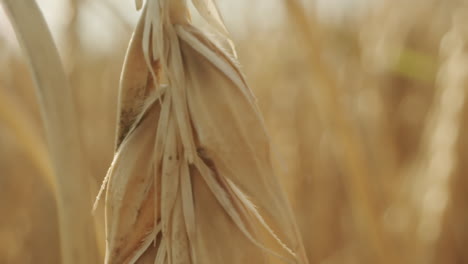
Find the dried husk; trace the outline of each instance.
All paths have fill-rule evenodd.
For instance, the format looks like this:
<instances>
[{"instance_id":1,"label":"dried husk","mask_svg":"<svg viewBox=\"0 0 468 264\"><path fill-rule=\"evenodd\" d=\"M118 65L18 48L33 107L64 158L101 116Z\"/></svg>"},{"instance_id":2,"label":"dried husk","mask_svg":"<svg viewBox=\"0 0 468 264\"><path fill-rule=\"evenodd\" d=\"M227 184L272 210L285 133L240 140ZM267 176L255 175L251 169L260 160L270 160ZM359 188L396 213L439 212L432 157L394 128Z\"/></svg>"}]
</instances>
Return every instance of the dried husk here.
<instances>
[{"instance_id":1,"label":"dried husk","mask_svg":"<svg viewBox=\"0 0 468 264\"><path fill-rule=\"evenodd\" d=\"M148 0L128 50L121 81L118 137L115 157L107 176L108 182L106 197L106 263L273 263L306 263L303 247L288 205L272 168L268 137L254 97L247 85L234 59L191 24L185 1L154 1ZM206 12L201 15L225 36L227 32L218 13ZM205 11L216 7L212 1L193 1L198 10Z\"/></svg>"}]
</instances>

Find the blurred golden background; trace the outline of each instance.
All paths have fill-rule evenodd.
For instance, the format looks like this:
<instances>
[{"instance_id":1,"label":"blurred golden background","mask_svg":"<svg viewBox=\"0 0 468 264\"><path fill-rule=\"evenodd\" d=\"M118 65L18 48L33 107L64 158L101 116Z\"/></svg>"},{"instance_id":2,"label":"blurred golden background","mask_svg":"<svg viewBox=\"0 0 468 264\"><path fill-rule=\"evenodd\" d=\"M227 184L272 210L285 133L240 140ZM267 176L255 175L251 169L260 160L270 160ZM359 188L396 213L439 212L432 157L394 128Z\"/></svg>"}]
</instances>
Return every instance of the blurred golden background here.
<instances>
[{"instance_id":1,"label":"blurred golden background","mask_svg":"<svg viewBox=\"0 0 468 264\"><path fill-rule=\"evenodd\" d=\"M291 0L219 0L220 7L237 47L242 67L263 111L275 150L276 167L295 213L311 264L400 263L430 264L434 263L468 264L468 105L465 100L468 84L468 2L460 0L314 0L303 1ZM7 17L0 8L0 264L41 263L47 264L60 263L60 248L54 182L36 96L31 76ZM72 87L79 118L79 127L89 175L85 175L91 195L84 201L93 200L110 163L113 152L119 76L126 48L138 15L131 0L37 0L51 29ZM102 207L95 214L95 228L101 259L104 252Z\"/></svg>"}]
</instances>

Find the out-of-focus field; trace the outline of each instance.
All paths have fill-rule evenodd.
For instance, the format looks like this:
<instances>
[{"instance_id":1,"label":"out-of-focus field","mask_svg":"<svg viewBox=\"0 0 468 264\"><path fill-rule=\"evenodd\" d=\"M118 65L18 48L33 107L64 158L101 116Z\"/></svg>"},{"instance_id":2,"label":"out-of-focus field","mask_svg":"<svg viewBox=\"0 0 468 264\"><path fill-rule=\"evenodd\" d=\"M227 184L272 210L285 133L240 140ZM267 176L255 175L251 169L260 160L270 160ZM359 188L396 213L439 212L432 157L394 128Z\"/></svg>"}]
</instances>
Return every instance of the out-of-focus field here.
<instances>
[{"instance_id":1,"label":"out-of-focus field","mask_svg":"<svg viewBox=\"0 0 468 264\"><path fill-rule=\"evenodd\" d=\"M424 264L468 264L468 107L466 96L468 89L468 2L456 0L423 0L339 1L325 2L303 1L306 8L295 6L296 1L243 1L246 5L234 4L235 0L223 0L221 7L238 48L239 58L249 83L256 94L267 124L275 150L276 168L292 205L306 248L310 263L331 264L399 263ZM60 264L60 247L53 178L34 88L27 66L4 14L0 12L0 264ZM38 4L58 16L49 21L71 84L78 109L80 133L87 163L89 189L94 198L111 160L113 150L118 82L126 47L132 32L136 16L131 1L85 0L64 1L55 9L50 7L55 1L41 0ZM102 205L95 214L97 238L101 257L104 252Z\"/></svg>"}]
</instances>

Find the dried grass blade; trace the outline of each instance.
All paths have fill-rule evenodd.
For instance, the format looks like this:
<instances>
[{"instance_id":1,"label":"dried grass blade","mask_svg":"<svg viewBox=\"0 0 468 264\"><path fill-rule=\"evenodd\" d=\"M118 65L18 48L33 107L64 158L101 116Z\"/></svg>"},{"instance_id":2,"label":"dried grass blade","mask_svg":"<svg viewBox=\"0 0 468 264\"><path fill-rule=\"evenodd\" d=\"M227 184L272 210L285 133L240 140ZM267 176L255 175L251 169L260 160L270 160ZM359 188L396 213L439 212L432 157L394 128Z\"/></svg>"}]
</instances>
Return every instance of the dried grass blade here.
<instances>
[{"instance_id":1,"label":"dried grass blade","mask_svg":"<svg viewBox=\"0 0 468 264\"><path fill-rule=\"evenodd\" d=\"M78 263L96 263L99 258L93 219L89 213L92 203L85 170L86 166L82 154L75 110L70 87L65 75L58 53L47 25L39 8L34 0L4 0L2 2L11 20L19 42L26 55L35 83L36 91L41 109L42 118L45 124L48 145L53 165L55 180L57 188L57 197L62 263L67 264Z\"/></svg>"},{"instance_id":2,"label":"dried grass blade","mask_svg":"<svg viewBox=\"0 0 468 264\"><path fill-rule=\"evenodd\" d=\"M185 221L188 238L191 243L195 243L196 229L195 227L196 225L195 215L194 200L192 188L191 176L188 164L184 162L181 168L181 190L183 210L183 216ZM197 259L194 255L192 259ZM194 254L194 252L191 253Z\"/></svg>"},{"instance_id":3,"label":"dried grass blade","mask_svg":"<svg viewBox=\"0 0 468 264\"><path fill-rule=\"evenodd\" d=\"M231 197L226 190L224 190L220 184L216 182L215 177L213 172L203 161L198 159L196 162L196 166L207 185L218 201L223 208L237 227L246 237L249 241L260 249L278 258L287 263L296 263L296 261L287 258L283 256L271 249L262 244L249 229L243 219L242 215L239 210L234 204L230 197Z\"/></svg>"},{"instance_id":4,"label":"dried grass blade","mask_svg":"<svg viewBox=\"0 0 468 264\"><path fill-rule=\"evenodd\" d=\"M293 220L286 216L290 211L272 170L267 136L260 117L255 114L255 108L242 90L222 74L203 56L187 46L183 46L184 54L187 63L186 68L191 69L187 76L190 80L189 97L189 106L195 129L201 145L217 167L219 174L232 180L246 192L269 218L278 220L276 229L283 230L283 234L279 234L283 239L288 238L286 242L290 248L297 248L291 244L301 244L295 234ZM288 236L285 230L290 230ZM216 109L215 113L209 109ZM222 146L230 146L228 149Z\"/></svg>"},{"instance_id":5,"label":"dried grass blade","mask_svg":"<svg viewBox=\"0 0 468 264\"><path fill-rule=\"evenodd\" d=\"M159 90L159 85L155 82L151 82L151 77L157 79L159 72L157 64L153 64L146 60L144 49L145 31L145 20L146 8L144 10L131 39L126 55L124 63L120 82L117 120L118 124L117 129L116 150L128 133L141 111L146 99L152 90Z\"/></svg>"},{"instance_id":6,"label":"dried grass blade","mask_svg":"<svg viewBox=\"0 0 468 264\"><path fill-rule=\"evenodd\" d=\"M119 263L128 261L137 258L135 252L143 253L142 247L146 245L148 241L153 241L155 234L153 234L155 227L153 219L155 217L154 196L153 169L150 161L154 143L154 136L147 131L154 131L157 125L159 113L157 103L153 103L153 105L144 117L140 124L129 134L121 145L118 152L117 158L109 172L110 176L106 196L106 236L107 244L106 263Z\"/></svg>"},{"instance_id":7,"label":"dried grass blade","mask_svg":"<svg viewBox=\"0 0 468 264\"><path fill-rule=\"evenodd\" d=\"M216 0L192 0L193 4L199 13L203 18L211 27L215 29L217 33L221 35L227 42L231 50L233 56L237 58L237 55L234 44L230 37L229 33L225 25L224 20L221 14L217 5Z\"/></svg>"}]
</instances>

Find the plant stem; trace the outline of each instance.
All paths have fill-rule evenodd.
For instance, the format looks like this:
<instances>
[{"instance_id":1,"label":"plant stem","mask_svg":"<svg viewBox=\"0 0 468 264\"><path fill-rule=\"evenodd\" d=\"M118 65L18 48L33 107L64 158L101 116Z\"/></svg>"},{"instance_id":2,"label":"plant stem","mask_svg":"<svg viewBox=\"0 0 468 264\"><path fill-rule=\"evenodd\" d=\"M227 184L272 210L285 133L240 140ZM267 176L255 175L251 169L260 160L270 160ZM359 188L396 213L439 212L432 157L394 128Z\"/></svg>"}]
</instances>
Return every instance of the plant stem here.
<instances>
[{"instance_id":1,"label":"plant stem","mask_svg":"<svg viewBox=\"0 0 468 264\"><path fill-rule=\"evenodd\" d=\"M19 42L27 58L35 83L37 96L40 106L48 143L49 153L51 157L57 189L57 203L61 245L62 263L66 264L99 263L91 210L91 199L89 191L88 181L81 149L74 104L70 87L65 75L58 53L47 25L43 16L34 0L3 0L3 4L12 23Z\"/></svg>"},{"instance_id":2,"label":"plant stem","mask_svg":"<svg viewBox=\"0 0 468 264\"><path fill-rule=\"evenodd\" d=\"M345 172L350 175L346 178L354 217L359 231L365 235L365 241L370 247L375 263L398 263L392 261L393 255L386 250L383 232L379 223L378 215L375 209L369 181L372 177L368 167L366 154L356 128L346 115L347 111L343 106L341 101L343 97L332 73L324 61L320 52L323 51L319 27L309 20L299 0L284 0L285 7L289 13L289 17L294 21L305 45L309 67L319 87L315 91L315 102L320 110L319 114L320 120L337 141L335 147L340 148L339 155L343 161Z\"/></svg>"}]
</instances>

